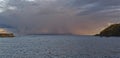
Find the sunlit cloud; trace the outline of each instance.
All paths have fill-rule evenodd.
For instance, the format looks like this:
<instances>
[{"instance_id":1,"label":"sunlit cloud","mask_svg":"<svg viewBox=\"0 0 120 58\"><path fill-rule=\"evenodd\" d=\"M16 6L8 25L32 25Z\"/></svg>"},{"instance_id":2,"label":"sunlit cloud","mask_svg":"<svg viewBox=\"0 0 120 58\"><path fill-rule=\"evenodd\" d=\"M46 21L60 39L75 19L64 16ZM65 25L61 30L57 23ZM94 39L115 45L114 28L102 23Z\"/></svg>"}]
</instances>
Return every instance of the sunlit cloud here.
<instances>
[{"instance_id":1,"label":"sunlit cloud","mask_svg":"<svg viewBox=\"0 0 120 58\"><path fill-rule=\"evenodd\" d=\"M8 4L10 0L0 0L0 13L4 12L8 10L13 10L18 9L16 7L8 5Z\"/></svg>"},{"instance_id":2,"label":"sunlit cloud","mask_svg":"<svg viewBox=\"0 0 120 58\"><path fill-rule=\"evenodd\" d=\"M13 6L8 7L9 10L16 10L17 8Z\"/></svg>"},{"instance_id":3,"label":"sunlit cloud","mask_svg":"<svg viewBox=\"0 0 120 58\"><path fill-rule=\"evenodd\" d=\"M89 4L83 5L79 8L89 9L97 6L99 4L97 3L91 3Z\"/></svg>"},{"instance_id":4,"label":"sunlit cloud","mask_svg":"<svg viewBox=\"0 0 120 58\"><path fill-rule=\"evenodd\" d=\"M6 9L7 5L7 1L4 0L0 0L0 13L4 12Z\"/></svg>"},{"instance_id":5,"label":"sunlit cloud","mask_svg":"<svg viewBox=\"0 0 120 58\"><path fill-rule=\"evenodd\" d=\"M113 24L116 24L114 23L108 23L107 25L109 26Z\"/></svg>"}]
</instances>

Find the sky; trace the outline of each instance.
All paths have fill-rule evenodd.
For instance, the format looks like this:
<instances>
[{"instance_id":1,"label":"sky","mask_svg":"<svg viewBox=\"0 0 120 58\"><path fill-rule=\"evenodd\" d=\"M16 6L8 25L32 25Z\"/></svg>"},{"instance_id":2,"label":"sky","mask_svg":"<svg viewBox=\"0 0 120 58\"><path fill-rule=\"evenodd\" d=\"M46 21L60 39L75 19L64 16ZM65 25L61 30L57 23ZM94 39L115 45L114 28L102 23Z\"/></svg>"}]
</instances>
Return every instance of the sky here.
<instances>
[{"instance_id":1,"label":"sky","mask_svg":"<svg viewBox=\"0 0 120 58\"><path fill-rule=\"evenodd\" d=\"M120 21L120 0L0 0L0 28L7 28L12 32L14 32L18 34L67 34L84 35L91 35L99 33L102 30L108 26L114 23L119 23Z\"/></svg>"}]
</instances>

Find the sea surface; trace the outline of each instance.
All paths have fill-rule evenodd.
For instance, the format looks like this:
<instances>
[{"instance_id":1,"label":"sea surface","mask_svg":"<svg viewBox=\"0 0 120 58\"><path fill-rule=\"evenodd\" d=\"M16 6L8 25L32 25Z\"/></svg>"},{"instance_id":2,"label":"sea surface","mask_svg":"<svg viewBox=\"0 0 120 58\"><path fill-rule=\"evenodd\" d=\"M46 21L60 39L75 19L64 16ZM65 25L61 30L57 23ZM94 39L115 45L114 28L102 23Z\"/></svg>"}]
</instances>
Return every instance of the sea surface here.
<instances>
[{"instance_id":1,"label":"sea surface","mask_svg":"<svg viewBox=\"0 0 120 58\"><path fill-rule=\"evenodd\" d=\"M30 36L25 36L10 38L0 38L0 58L120 58L120 37L103 37L87 36L78 36L62 35L32 35Z\"/></svg>"}]
</instances>

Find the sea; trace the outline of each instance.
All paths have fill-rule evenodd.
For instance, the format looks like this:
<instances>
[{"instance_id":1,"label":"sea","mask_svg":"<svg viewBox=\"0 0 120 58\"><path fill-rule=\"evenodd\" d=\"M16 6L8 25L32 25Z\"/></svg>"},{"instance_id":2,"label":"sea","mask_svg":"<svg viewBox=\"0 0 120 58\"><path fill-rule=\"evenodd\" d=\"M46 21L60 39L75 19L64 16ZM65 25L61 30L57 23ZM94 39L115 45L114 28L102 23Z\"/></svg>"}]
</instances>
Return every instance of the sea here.
<instances>
[{"instance_id":1,"label":"sea","mask_svg":"<svg viewBox=\"0 0 120 58\"><path fill-rule=\"evenodd\" d=\"M120 58L120 37L107 37L91 36L83 35L79 36L71 35L29 35L25 36L19 36L11 38L0 38L0 58Z\"/></svg>"}]
</instances>

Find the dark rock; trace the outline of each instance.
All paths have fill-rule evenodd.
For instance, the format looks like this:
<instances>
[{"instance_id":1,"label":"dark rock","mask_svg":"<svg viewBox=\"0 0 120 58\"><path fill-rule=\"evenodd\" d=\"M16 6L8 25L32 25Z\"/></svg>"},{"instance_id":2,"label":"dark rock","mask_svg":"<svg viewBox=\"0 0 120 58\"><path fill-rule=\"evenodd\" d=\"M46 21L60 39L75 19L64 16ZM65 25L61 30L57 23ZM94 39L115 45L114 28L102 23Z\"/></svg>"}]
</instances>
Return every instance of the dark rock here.
<instances>
[{"instance_id":1,"label":"dark rock","mask_svg":"<svg viewBox=\"0 0 120 58\"><path fill-rule=\"evenodd\" d=\"M120 37L120 24L115 24L111 25L102 31L101 30L100 34L96 34L95 36L104 36L108 37L113 36Z\"/></svg>"},{"instance_id":2,"label":"dark rock","mask_svg":"<svg viewBox=\"0 0 120 58\"><path fill-rule=\"evenodd\" d=\"M13 33L0 33L0 37L15 37Z\"/></svg>"}]
</instances>

